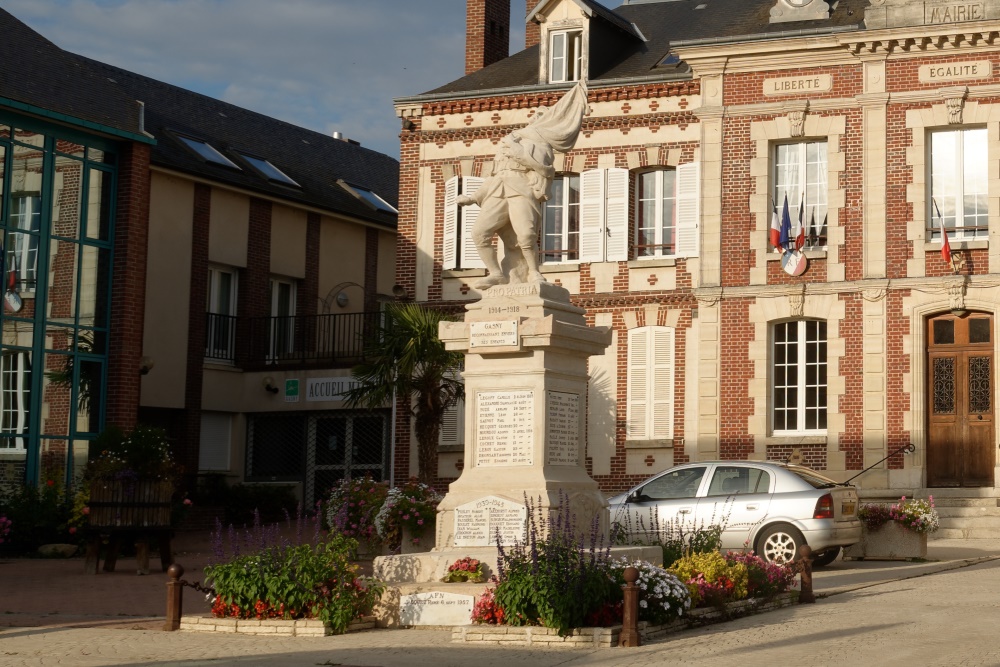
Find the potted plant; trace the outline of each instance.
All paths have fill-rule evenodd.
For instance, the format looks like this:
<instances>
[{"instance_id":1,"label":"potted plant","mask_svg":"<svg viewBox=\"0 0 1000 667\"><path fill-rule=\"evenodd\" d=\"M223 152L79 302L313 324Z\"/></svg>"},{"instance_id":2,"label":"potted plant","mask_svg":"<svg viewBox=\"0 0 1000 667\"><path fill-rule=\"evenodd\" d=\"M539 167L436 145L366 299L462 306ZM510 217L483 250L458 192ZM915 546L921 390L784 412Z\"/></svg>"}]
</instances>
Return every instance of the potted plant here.
<instances>
[{"instance_id":1,"label":"potted plant","mask_svg":"<svg viewBox=\"0 0 1000 667\"><path fill-rule=\"evenodd\" d=\"M933 495L926 500L907 500L904 495L899 502L891 505L872 503L862 505L857 512L862 524L862 541L845 549L845 557L861 559L913 559L926 557L928 535L939 528L939 517L934 505Z\"/></svg>"},{"instance_id":2,"label":"potted plant","mask_svg":"<svg viewBox=\"0 0 1000 667\"><path fill-rule=\"evenodd\" d=\"M383 544L375 525L376 517L383 505L389 492L389 488L387 482L377 482L369 475L361 478L345 479L336 487L332 489L326 506L326 516L327 524L332 531L358 541L357 556L362 557L378 554Z\"/></svg>"},{"instance_id":3,"label":"potted plant","mask_svg":"<svg viewBox=\"0 0 1000 667\"><path fill-rule=\"evenodd\" d=\"M437 506L442 498L433 488L412 478L405 485L389 489L387 496L375 519L375 526L380 538L394 551L398 549L403 553L411 553L431 550L434 545L434 539L427 539L427 535L433 536L436 523Z\"/></svg>"}]
</instances>

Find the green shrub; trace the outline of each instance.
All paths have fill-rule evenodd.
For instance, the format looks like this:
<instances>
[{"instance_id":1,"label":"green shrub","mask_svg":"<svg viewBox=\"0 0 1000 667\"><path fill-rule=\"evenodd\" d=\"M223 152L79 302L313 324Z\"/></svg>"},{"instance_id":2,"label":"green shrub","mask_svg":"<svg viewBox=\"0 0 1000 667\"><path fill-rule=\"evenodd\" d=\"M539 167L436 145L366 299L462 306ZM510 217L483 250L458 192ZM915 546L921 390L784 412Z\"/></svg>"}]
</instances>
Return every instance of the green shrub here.
<instances>
[{"instance_id":1,"label":"green shrub","mask_svg":"<svg viewBox=\"0 0 1000 667\"><path fill-rule=\"evenodd\" d=\"M330 534L327 539L316 544L274 546L246 555L238 556L227 562L205 567L206 581L210 582L216 593L212 611L215 616L245 618L316 618L330 625L335 633L344 633L352 620L370 613L384 589L384 584L357 575L357 566L350 562L358 542L342 535Z\"/></svg>"},{"instance_id":2,"label":"green shrub","mask_svg":"<svg viewBox=\"0 0 1000 667\"><path fill-rule=\"evenodd\" d=\"M668 569L686 584L694 606L718 606L730 601L746 599L748 592L748 575L747 566L740 562L731 562L718 552L687 555L676 562Z\"/></svg>"},{"instance_id":3,"label":"green shrub","mask_svg":"<svg viewBox=\"0 0 1000 667\"><path fill-rule=\"evenodd\" d=\"M39 486L21 486L0 497L0 515L6 516L8 532L0 546L0 553L15 555L34 554L40 545L54 543L72 543L77 541L76 528L70 525L72 499L65 493L62 485L54 480L47 480Z\"/></svg>"}]
</instances>

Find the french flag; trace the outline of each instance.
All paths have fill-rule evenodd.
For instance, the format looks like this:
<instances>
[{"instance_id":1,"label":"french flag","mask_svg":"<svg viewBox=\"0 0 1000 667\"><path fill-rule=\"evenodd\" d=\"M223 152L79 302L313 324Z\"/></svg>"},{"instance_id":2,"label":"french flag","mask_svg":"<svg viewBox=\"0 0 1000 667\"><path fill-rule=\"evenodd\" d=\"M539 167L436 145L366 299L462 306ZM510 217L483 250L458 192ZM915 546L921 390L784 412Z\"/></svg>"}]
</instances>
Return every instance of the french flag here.
<instances>
[{"instance_id":1,"label":"french flag","mask_svg":"<svg viewBox=\"0 0 1000 667\"><path fill-rule=\"evenodd\" d=\"M795 248L797 251L803 249L805 242L805 230L803 222L804 206L804 194L803 194L798 213L798 231L795 240Z\"/></svg>"},{"instance_id":2,"label":"french flag","mask_svg":"<svg viewBox=\"0 0 1000 667\"><path fill-rule=\"evenodd\" d=\"M770 243L775 250L777 250L780 242L780 226L778 214L776 206L772 199L772 217L769 232L769 237Z\"/></svg>"},{"instance_id":3,"label":"french flag","mask_svg":"<svg viewBox=\"0 0 1000 667\"><path fill-rule=\"evenodd\" d=\"M783 253L786 250L791 240L791 223L788 203L787 192L784 199L778 245Z\"/></svg>"},{"instance_id":4,"label":"french flag","mask_svg":"<svg viewBox=\"0 0 1000 667\"><path fill-rule=\"evenodd\" d=\"M932 197L932 201L938 220L940 232L942 238L941 255L943 260L951 265L951 253L950 244L946 228L945 229L943 218L935 200Z\"/></svg>"}]
</instances>

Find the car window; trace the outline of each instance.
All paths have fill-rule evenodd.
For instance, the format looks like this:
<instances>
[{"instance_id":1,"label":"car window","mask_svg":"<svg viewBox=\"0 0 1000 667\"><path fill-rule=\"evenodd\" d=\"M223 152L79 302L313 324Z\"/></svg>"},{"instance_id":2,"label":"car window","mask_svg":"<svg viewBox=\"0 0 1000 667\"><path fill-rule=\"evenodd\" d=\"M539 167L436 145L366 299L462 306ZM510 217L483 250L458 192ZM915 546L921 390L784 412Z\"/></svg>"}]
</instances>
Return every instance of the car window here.
<instances>
[{"instance_id":1,"label":"car window","mask_svg":"<svg viewBox=\"0 0 1000 667\"><path fill-rule=\"evenodd\" d=\"M796 466L787 466L788 470L815 488L820 489L831 488L839 485L838 483L831 479L825 477L810 469Z\"/></svg>"},{"instance_id":2,"label":"car window","mask_svg":"<svg viewBox=\"0 0 1000 667\"><path fill-rule=\"evenodd\" d=\"M770 474L762 469L737 466L716 466L708 492L708 496L749 494L754 493L767 493L770 489Z\"/></svg>"},{"instance_id":3,"label":"car window","mask_svg":"<svg viewBox=\"0 0 1000 667\"><path fill-rule=\"evenodd\" d=\"M685 468L671 471L652 480L639 491L639 497L644 500L659 500L692 497L696 495L702 479L706 471L706 467L695 467L693 468Z\"/></svg>"}]
</instances>

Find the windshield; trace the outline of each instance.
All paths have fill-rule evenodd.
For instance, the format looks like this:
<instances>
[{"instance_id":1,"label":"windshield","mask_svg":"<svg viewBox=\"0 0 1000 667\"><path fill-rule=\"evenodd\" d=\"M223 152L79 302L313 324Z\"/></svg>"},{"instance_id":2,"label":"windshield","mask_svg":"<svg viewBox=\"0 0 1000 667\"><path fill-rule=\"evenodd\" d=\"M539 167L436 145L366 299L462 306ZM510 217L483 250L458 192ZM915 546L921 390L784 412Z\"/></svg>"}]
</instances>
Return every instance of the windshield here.
<instances>
[{"instance_id":1,"label":"windshield","mask_svg":"<svg viewBox=\"0 0 1000 667\"><path fill-rule=\"evenodd\" d=\"M827 478L816 472L810 469L798 466L792 466L790 465L785 468L808 483L815 488L822 489L838 486L838 483L831 479Z\"/></svg>"}]
</instances>

